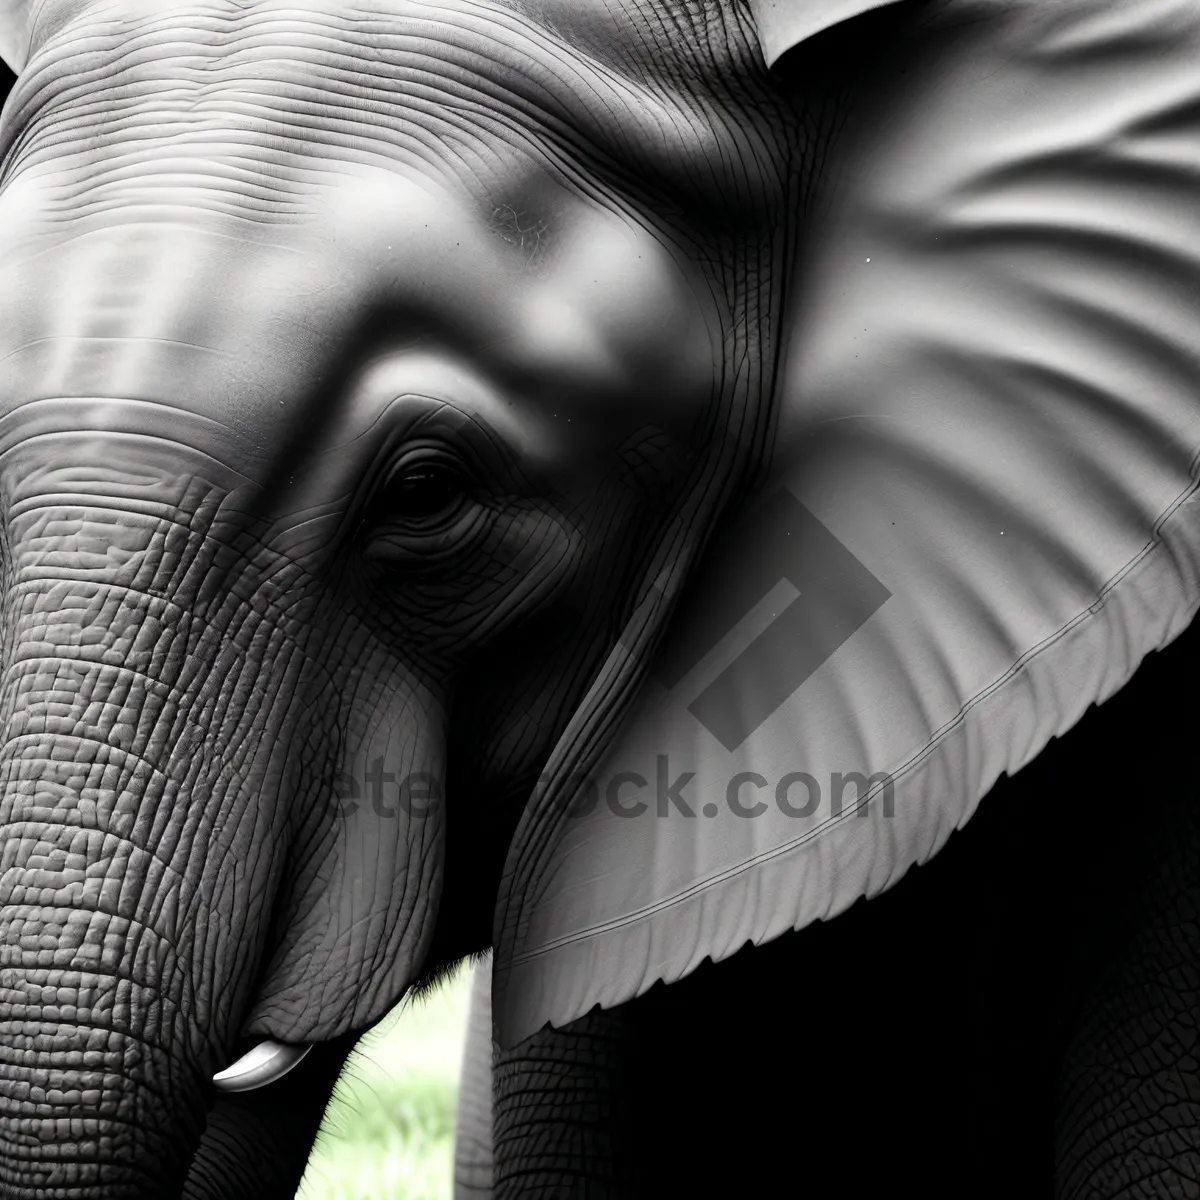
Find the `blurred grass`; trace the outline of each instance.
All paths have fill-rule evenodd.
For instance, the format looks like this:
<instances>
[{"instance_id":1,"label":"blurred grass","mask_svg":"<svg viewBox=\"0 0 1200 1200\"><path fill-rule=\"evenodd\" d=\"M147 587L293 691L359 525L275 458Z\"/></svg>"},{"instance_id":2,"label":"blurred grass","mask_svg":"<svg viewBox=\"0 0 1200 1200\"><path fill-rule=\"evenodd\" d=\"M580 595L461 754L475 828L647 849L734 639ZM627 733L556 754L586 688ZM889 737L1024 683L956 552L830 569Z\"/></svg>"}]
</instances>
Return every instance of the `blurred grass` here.
<instances>
[{"instance_id":1,"label":"blurred grass","mask_svg":"<svg viewBox=\"0 0 1200 1200\"><path fill-rule=\"evenodd\" d=\"M469 992L470 970L463 969L436 993L422 1001L404 1002L362 1041L337 1087L298 1195L301 1200L446 1200L451 1197L454 1114Z\"/></svg>"}]
</instances>

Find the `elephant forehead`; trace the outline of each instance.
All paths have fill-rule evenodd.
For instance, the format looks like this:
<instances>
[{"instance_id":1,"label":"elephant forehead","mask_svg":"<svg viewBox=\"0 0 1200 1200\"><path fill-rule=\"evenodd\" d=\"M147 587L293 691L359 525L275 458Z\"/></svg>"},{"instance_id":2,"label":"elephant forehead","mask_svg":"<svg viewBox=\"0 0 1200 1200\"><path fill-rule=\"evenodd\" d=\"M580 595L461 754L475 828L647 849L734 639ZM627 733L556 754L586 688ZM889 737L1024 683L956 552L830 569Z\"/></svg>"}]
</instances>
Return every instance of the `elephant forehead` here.
<instances>
[{"instance_id":1,"label":"elephant forehead","mask_svg":"<svg viewBox=\"0 0 1200 1200\"><path fill-rule=\"evenodd\" d=\"M358 3L216 2L165 6L145 0L52 0L38 11L31 57L9 104L7 140L17 139L13 169L44 164L85 165L91 203L119 202L129 185L157 186L168 196L184 175L194 199L266 219L286 220L308 192L314 177L348 162L407 164L490 195L504 186L514 152L564 162L593 182L602 158L615 147L661 173L686 175L691 188L703 187L707 165L728 161L730 126L705 114L712 102L612 71L505 5L462 1Z\"/></svg>"},{"instance_id":2,"label":"elephant forehead","mask_svg":"<svg viewBox=\"0 0 1200 1200\"><path fill-rule=\"evenodd\" d=\"M688 161L689 187L703 187L704 164L735 161L712 146L722 127L679 98L613 74L509 10L480 3L178 5L52 0L40 8L31 58L6 109L0 147L9 146L0 205L0 275L8 302L0 330L11 399L89 395L168 402L216 417L266 448L316 382L334 400L371 364L422 343L456 367L487 376L499 406L543 425L536 439L561 466L565 443L620 445L633 428L689 426L710 396L720 321L697 274L639 204L600 181L601 143L618 135L626 155L644 153L664 179ZM365 429L393 397L359 388L346 412Z\"/></svg>"},{"instance_id":3,"label":"elephant forehead","mask_svg":"<svg viewBox=\"0 0 1200 1200\"><path fill-rule=\"evenodd\" d=\"M643 226L573 197L547 199L555 213L546 251L531 263L527 248L499 233L466 199L402 172L359 167L314 197L307 221L280 229L187 208L162 213L146 206L66 215L53 213L57 184L20 176L0 196L0 356L6 372L0 405L11 411L40 398L90 397L163 404L211 419L223 433L222 459L249 472L295 434L297 415L321 422L320 443L329 448L388 432L380 419L396 400L409 394L440 401L484 419L529 467L574 468L579 457L609 453L647 425L687 440L713 391L715 322L686 266Z\"/></svg>"}]
</instances>

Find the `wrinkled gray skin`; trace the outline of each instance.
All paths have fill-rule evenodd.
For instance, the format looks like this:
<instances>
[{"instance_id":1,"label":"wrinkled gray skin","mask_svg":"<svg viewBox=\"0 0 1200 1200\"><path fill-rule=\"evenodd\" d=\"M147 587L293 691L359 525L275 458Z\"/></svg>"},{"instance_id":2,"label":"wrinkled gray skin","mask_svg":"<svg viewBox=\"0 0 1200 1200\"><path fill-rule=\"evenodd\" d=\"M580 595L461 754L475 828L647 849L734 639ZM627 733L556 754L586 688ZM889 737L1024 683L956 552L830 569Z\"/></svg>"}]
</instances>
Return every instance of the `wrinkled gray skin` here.
<instances>
[{"instance_id":1,"label":"wrinkled gray skin","mask_svg":"<svg viewBox=\"0 0 1200 1200\"><path fill-rule=\"evenodd\" d=\"M599 0L153 4L146 0L49 0L36 7L28 55L0 125L0 573L3 589L0 776L0 1194L6 1197L278 1197L293 1194L332 1085L354 1040L414 985L489 942L496 884L518 814L558 736L665 563L683 574L713 521L764 458L788 246L828 146L854 54L825 74L816 49L796 77L768 77L736 0ZM962 982L947 948L969 946L974 913L953 877L950 929L930 944L934 901L872 901L876 934L835 953L816 930L788 966L706 973L617 1011L535 1039L498 1063L493 1085L497 1195L693 1195L771 1162L818 1194L852 1195L870 1173L920 1184L937 1160L959 1165L965 1106L933 1049L935 1023L956 1047ZM1163 1126L1142 1179L1098 1194L1176 1194L1193 1161L1194 1074L1165 1078L1155 1063L1179 1061L1187 1008L1190 844L1183 836L1161 913L1168 932L1132 938L1134 965L1063 1025L1073 1042L1067 1111L1080 1197L1122 1146L1089 1131ZM218 1097L211 1078L263 1037L316 1046L285 1083ZM739 1015L816 994L855 1036ZM819 1130L760 1100L781 1076L829 1111ZM848 1148L830 1139L867 1095L885 1114ZM1171 977L1165 1009L1139 1002L1138 980ZM886 994L889 1025L852 1003ZM746 1125L771 1133L748 1155Z\"/></svg>"},{"instance_id":2,"label":"wrinkled gray skin","mask_svg":"<svg viewBox=\"0 0 1200 1200\"><path fill-rule=\"evenodd\" d=\"M665 9L646 0L539 3L152 3L56 0L34 7L29 48L0 126L0 576L3 588L0 778L0 1190L7 1197L289 1196L345 1052L415 982L489 941L492 898L509 833L549 751L647 586L664 541L703 526L763 452L781 261L806 157L816 146L765 73L740 6L715 0ZM218 1099L211 1078L261 1038L318 1045L284 1087Z\"/></svg>"}]
</instances>

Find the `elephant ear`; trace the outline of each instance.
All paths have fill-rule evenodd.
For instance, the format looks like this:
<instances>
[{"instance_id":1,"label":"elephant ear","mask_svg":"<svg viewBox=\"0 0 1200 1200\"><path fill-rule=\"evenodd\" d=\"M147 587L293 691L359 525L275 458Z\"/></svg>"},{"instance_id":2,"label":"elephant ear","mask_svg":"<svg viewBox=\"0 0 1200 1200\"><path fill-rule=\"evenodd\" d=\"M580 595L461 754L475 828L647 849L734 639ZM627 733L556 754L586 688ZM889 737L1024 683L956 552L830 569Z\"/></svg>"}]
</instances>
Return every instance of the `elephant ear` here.
<instances>
[{"instance_id":1,"label":"elephant ear","mask_svg":"<svg viewBox=\"0 0 1200 1200\"><path fill-rule=\"evenodd\" d=\"M1200 598L1200 204L1200 8L1188 0L1067 0L1051 5L963 1L925 12L918 35L856 99L822 178L822 201L795 262L779 397L781 416L769 486L703 564L632 712L587 782L576 810L536 851L514 846L496 938L495 1023L501 1044L632 998L652 986L875 896L938 851L1002 773L1013 773L1129 679L1143 658L1187 628Z\"/></svg>"},{"instance_id":2,"label":"elephant ear","mask_svg":"<svg viewBox=\"0 0 1200 1200\"><path fill-rule=\"evenodd\" d=\"M24 67L28 52L33 5L31 0L0 0L0 58L15 74Z\"/></svg>"}]
</instances>

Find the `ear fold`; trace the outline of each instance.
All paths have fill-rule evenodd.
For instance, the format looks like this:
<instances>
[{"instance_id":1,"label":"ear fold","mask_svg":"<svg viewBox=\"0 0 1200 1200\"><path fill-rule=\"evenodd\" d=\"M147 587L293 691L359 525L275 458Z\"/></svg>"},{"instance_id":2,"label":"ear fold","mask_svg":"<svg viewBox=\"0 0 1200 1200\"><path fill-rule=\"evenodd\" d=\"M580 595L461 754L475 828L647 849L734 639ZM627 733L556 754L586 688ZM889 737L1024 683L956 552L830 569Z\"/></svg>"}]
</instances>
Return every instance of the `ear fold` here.
<instances>
[{"instance_id":1,"label":"ear fold","mask_svg":"<svg viewBox=\"0 0 1200 1200\"><path fill-rule=\"evenodd\" d=\"M24 67L27 56L30 33L32 0L0 0L0 58L16 74Z\"/></svg>"},{"instance_id":2,"label":"ear fold","mask_svg":"<svg viewBox=\"0 0 1200 1200\"><path fill-rule=\"evenodd\" d=\"M1012 773L1128 680L1144 656L1185 629L1200 601L1200 413L1194 384L1200 373L1200 215L1193 200L1200 156L1200 8L1127 0L1117 21L1107 0L1071 0L1046 8L967 0L934 13L852 108L795 269L771 484L701 571L632 716L578 792L577 817L529 831L510 857L505 886L516 899L498 915L494 1001L497 1040L506 1047L540 1028L623 1002L651 987L875 895L939 850L1002 773Z\"/></svg>"}]
</instances>

